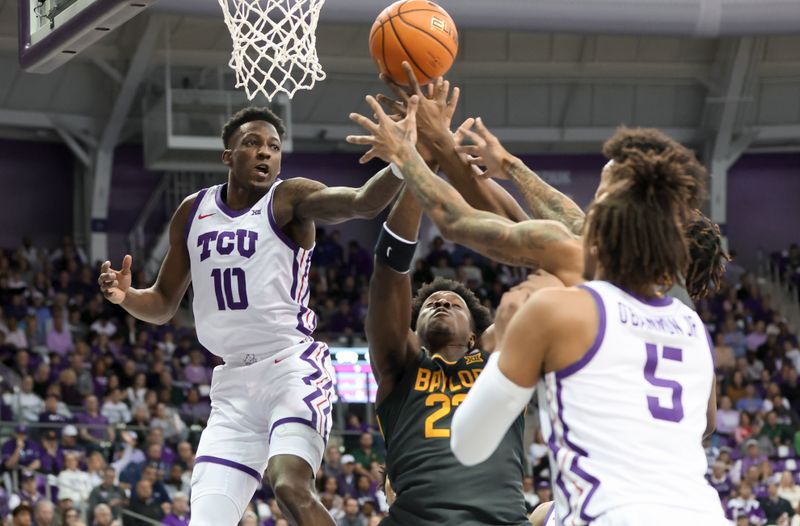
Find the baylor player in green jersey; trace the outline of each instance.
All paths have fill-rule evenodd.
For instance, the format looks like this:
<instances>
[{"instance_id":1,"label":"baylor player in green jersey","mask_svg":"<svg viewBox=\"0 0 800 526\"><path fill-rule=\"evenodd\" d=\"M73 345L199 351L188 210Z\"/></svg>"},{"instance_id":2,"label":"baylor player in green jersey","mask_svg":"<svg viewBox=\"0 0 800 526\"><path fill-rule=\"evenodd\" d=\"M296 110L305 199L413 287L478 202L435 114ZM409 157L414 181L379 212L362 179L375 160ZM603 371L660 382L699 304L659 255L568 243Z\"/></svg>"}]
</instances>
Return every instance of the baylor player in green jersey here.
<instances>
[{"instance_id":1,"label":"baylor player in green jersey","mask_svg":"<svg viewBox=\"0 0 800 526\"><path fill-rule=\"evenodd\" d=\"M477 348L479 336L491 323L491 316L469 289L457 282L441 279L422 287L413 302L408 270L415 245L420 221L421 210L409 191L404 191L393 208L376 247L376 265L371 281L367 330L372 366L378 382L377 413L387 447L387 472L397 496L382 526L407 525L421 526L430 525L476 526L481 525L529 525L522 489L524 455L522 433L522 414L489 461L473 467L463 467L450 451L450 423L454 409L464 398L488 359L488 354Z\"/></svg>"}]
</instances>

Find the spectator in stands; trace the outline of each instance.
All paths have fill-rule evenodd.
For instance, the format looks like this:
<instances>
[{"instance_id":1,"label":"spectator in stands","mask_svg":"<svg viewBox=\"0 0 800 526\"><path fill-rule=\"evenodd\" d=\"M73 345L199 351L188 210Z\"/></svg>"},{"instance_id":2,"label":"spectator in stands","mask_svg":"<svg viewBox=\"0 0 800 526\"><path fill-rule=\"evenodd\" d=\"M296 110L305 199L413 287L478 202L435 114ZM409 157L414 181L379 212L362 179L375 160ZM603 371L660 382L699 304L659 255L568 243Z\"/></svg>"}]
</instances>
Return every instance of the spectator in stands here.
<instances>
[{"instance_id":1,"label":"spectator in stands","mask_svg":"<svg viewBox=\"0 0 800 526\"><path fill-rule=\"evenodd\" d=\"M354 496L358 501L360 506L363 507L368 502L372 503L377 507L378 498L376 492L376 486L371 481L370 477L366 475L358 475L356 483L356 492Z\"/></svg>"},{"instance_id":2,"label":"spectator in stands","mask_svg":"<svg viewBox=\"0 0 800 526\"><path fill-rule=\"evenodd\" d=\"M188 432L185 424L181 419L178 413L173 409L168 407L163 403L158 403L156 409L155 415L151 422L151 427L162 429L165 440L175 443L186 438Z\"/></svg>"},{"instance_id":3,"label":"spectator in stands","mask_svg":"<svg viewBox=\"0 0 800 526\"><path fill-rule=\"evenodd\" d=\"M431 269L431 274L435 277L441 277L452 280L455 280L457 277L455 270L449 265L448 258L441 257Z\"/></svg>"},{"instance_id":4,"label":"spectator in stands","mask_svg":"<svg viewBox=\"0 0 800 526\"><path fill-rule=\"evenodd\" d=\"M19 325L17 317L12 315L7 320L7 328L5 338L6 344L14 347L19 350L26 350L30 348L26 333Z\"/></svg>"},{"instance_id":5,"label":"spectator in stands","mask_svg":"<svg viewBox=\"0 0 800 526\"><path fill-rule=\"evenodd\" d=\"M359 510L359 502L354 498L350 497L345 499L344 512L346 513L337 522L337 526L366 526L366 520Z\"/></svg>"},{"instance_id":6,"label":"spectator in stands","mask_svg":"<svg viewBox=\"0 0 800 526\"><path fill-rule=\"evenodd\" d=\"M731 315L725 321L723 333L724 335L724 343L730 346L734 351L736 358L744 357L747 349L745 341L745 335L742 329L737 324L735 320Z\"/></svg>"},{"instance_id":7,"label":"spectator in stands","mask_svg":"<svg viewBox=\"0 0 800 526\"><path fill-rule=\"evenodd\" d=\"M727 506L727 517L732 520L742 514L746 515L751 518L755 518L762 521L766 518L759 502L752 494L752 489L750 485L746 483L742 483L739 487L739 496L729 500Z\"/></svg>"},{"instance_id":8,"label":"spectator in stands","mask_svg":"<svg viewBox=\"0 0 800 526\"><path fill-rule=\"evenodd\" d=\"M32 521L33 515L32 508L26 504L22 504L14 508L12 515L12 522L13 526L30 526L34 523Z\"/></svg>"},{"instance_id":9,"label":"spectator in stands","mask_svg":"<svg viewBox=\"0 0 800 526\"><path fill-rule=\"evenodd\" d=\"M85 398L84 403L85 412L77 414L77 422L82 425L92 427L85 427L80 429L80 436L83 441L90 444L97 445L105 441L113 441L115 434L114 429L110 424L108 418L98 412L98 401L95 395L90 395Z\"/></svg>"},{"instance_id":10,"label":"spectator in stands","mask_svg":"<svg viewBox=\"0 0 800 526\"><path fill-rule=\"evenodd\" d=\"M93 526L112 526L114 522L111 509L108 505L104 504L99 504L92 509L93 513L93 519L90 519L89 523Z\"/></svg>"},{"instance_id":11,"label":"spectator in stands","mask_svg":"<svg viewBox=\"0 0 800 526\"><path fill-rule=\"evenodd\" d=\"M172 509L170 513L163 518L162 524L169 526L188 526L190 518L189 509L189 502L187 494L182 492L180 492L175 494L172 503Z\"/></svg>"},{"instance_id":12,"label":"spectator in stands","mask_svg":"<svg viewBox=\"0 0 800 526\"><path fill-rule=\"evenodd\" d=\"M450 252L445 248L444 239L440 236L436 236L433 240L431 249L426 258L427 263L429 267L437 266L443 257L446 261L446 265L450 266Z\"/></svg>"},{"instance_id":13,"label":"spectator in stands","mask_svg":"<svg viewBox=\"0 0 800 526\"><path fill-rule=\"evenodd\" d=\"M740 419L734 434L735 443L738 446L747 440L750 439L754 432L751 417L749 413L744 412L740 414Z\"/></svg>"},{"instance_id":14,"label":"spectator in stands","mask_svg":"<svg viewBox=\"0 0 800 526\"><path fill-rule=\"evenodd\" d=\"M52 424L52 426L43 427L42 429L59 429L65 424L72 421L72 416L65 404L61 403L58 395L54 392L50 392L44 402L43 412L38 415L38 421L43 424Z\"/></svg>"},{"instance_id":15,"label":"spectator in stands","mask_svg":"<svg viewBox=\"0 0 800 526\"><path fill-rule=\"evenodd\" d=\"M205 359L200 350L193 350L190 355L190 362L184 369L184 377L186 381L196 385L209 385L210 383L211 373L205 362Z\"/></svg>"},{"instance_id":16,"label":"spectator in stands","mask_svg":"<svg viewBox=\"0 0 800 526\"><path fill-rule=\"evenodd\" d=\"M34 392L34 381L32 376L27 375L22 378L20 389L11 396L10 403L16 420L24 420L28 422L37 422L39 415L44 408L44 402L41 397Z\"/></svg>"},{"instance_id":17,"label":"spectator in stands","mask_svg":"<svg viewBox=\"0 0 800 526\"><path fill-rule=\"evenodd\" d=\"M61 356L65 356L74 350L74 343L72 334L69 330L65 323L64 314L60 310L53 313L53 326L47 333L47 346L51 353L55 353Z\"/></svg>"},{"instance_id":18,"label":"spectator in stands","mask_svg":"<svg viewBox=\"0 0 800 526\"><path fill-rule=\"evenodd\" d=\"M93 488L88 499L88 509L90 513L100 504L108 505L112 514L115 518L119 518L122 508L127 502L126 494L119 486L115 484L116 472L113 467L106 467L103 472L103 480L101 484ZM89 515L89 522L93 518Z\"/></svg>"},{"instance_id":19,"label":"spectator in stands","mask_svg":"<svg viewBox=\"0 0 800 526\"><path fill-rule=\"evenodd\" d=\"M353 456L354 455L346 454L342 456L342 473L337 479L338 491L339 495L344 496L348 495L352 496L356 494L356 477L355 473L356 467L356 462Z\"/></svg>"},{"instance_id":20,"label":"spectator in stands","mask_svg":"<svg viewBox=\"0 0 800 526\"><path fill-rule=\"evenodd\" d=\"M351 240L348 244L348 253L347 262L345 269L347 274L353 276L362 276L368 279L372 275L373 258L372 254L361 246L356 240Z\"/></svg>"},{"instance_id":21,"label":"spectator in stands","mask_svg":"<svg viewBox=\"0 0 800 526\"><path fill-rule=\"evenodd\" d=\"M734 369L736 357L733 348L725 342L724 335L722 332L718 332L714 338L715 346L715 364L718 371L725 372L729 372Z\"/></svg>"},{"instance_id":22,"label":"spectator in stands","mask_svg":"<svg viewBox=\"0 0 800 526\"><path fill-rule=\"evenodd\" d=\"M52 380L49 362L42 361L37 366L33 376L34 384L34 392L42 398L47 397L47 389L52 384Z\"/></svg>"},{"instance_id":23,"label":"spectator in stands","mask_svg":"<svg viewBox=\"0 0 800 526\"><path fill-rule=\"evenodd\" d=\"M61 442L61 448L64 454L73 453L78 457L79 461L82 461L85 456L86 452L85 448L78 442L78 437L79 433L76 427L70 424L64 427L62 431Z\"/></svg>"},{"instance_id":24,"label":"spectator in stands","mask_svg":"<svg viewBox=\"0 0 800 526\"><path fill-rule=\"evenodd\" d=\"M337 446L327 446L325 462L323 464L324 475L327 477L337 478L342 472L341 452Z\"/></svg>"},{"instance_id":25,"label":"spectator in stands","mask_svg":"<svg viewBox=\"0 0 800 526\"><path fill-rule=\"evenodd\" d=\"M738 403L739 400L745 397L746 393L746 386L743 372L737 369L734 373L730 383L725 390L725 394L731 401L734 405Z\"/></svg>"},{"instance_id":26,"label":"spectator in stands","mask_svg":"<svg viewBox=\"0 0 800 526\"><path fill-rule=\"evenodd\" d=\"M782 498L787 500L791 504L792 509L797 510L800 505L800 487L795 482L791 472L789 471L784 471L781 475L777 491L778 495Z\"/></svg>"},{"instance_id":27,"label":"spectator in stands","mask_svg":"<svg viewBox=\"0 0 800 526\"><path fill-rule=\"evenodd\" d=\"M109 425L116 425L122 423L129 423L132 417L130 410L123 400L123 392L118 388L111 391L102 408L101 413L108 421Z\"/></svg>"},{"instance_id":28,"label":"spectator in stands","mask_svg":"<svg viewBox=\"0 0 800 526\"><path fill-rule=\"evenodd\" d=\"M135 485L135 494L131 498L129 509L134 513L155 521L161 521L164 516L164 511L160 503L153 497L152 484L150 481L143 478ZM126 526L150 526L150 524L137 517L129 518L125 516L124 521Z\"/></svg>"},{"instance_id":29,"label":"spectator in stands","mask_svg":"<svg viewBox=\"0 0 800 526\"><path fill-rule=\"evenodd\" d=\"M77 385L77 376L72 369L67 368L61 371L58 381L61 392L61 399L69 406L81 406L83 403L83 396Z\"/></svg>"},{"instance_id":30,"label":"spectator in stands","mask_svg":"<svg viewBox=\"0 0 800 526\"><path fill-rule=\"evenodd\" d=\"M174 463L169 470L169 475L164 482L164 485L168 493L170 500L173 500L175 495L182 492L187 494L190 489L184 470L179 463Z\"/></svg>"},{"instance_id":31,"label":"spectator in stands","mask_svg":"<svg viewBox=\"0 0 800 526\"><path fill-rule=\"evenodd\" d=\"M767 488L768 494L767 498L761 499L760 503L766 517L767 524L776 524L781 520L790 519L794 516L795 512L790 503L786 499L782 498L778 494L778 486L774 483L770 483ZM787 520L784 524L788 524Z\"/></svg>"},{"instance_id":32,"label":"spectator in stands","mask_svg":"<svg viewBox=\"0 0 800 526\"><path fill-rule=\"evenodd\" d=\"M35 506L34 511L33 526L58 526L59 522L55 518L55 507L53 503L45 499L41 499Z\"/></svg>"},{"instance_id":33,"label":"spectator in stands","mask_svg":"<svg viewBox=\"0 0 800 526\"><path fill-rule=\"evenodd\" d=\"M62 499L61 503L63 508L62 515L62 522L63 526L80 526L80 512L72 506L72 503L70 499Z\"/></svg>"},{"instance_id":34,"label":"spectator in stands","mask_svg":"<svg viewBox=\"0 0 800 526\"><path fill-rule=\"evenodd\" d=\"M21 424L15 427L15 436L4 443L1 451L3 464L6 470L11 471L21 468L25 468L36 471L40 469L41 465L41 446L35 441L28 437L28 431L27 426Z\"/></svg>"},{"instance_id":35,"label":"spectator in stands","mask_svg":"<svg viewBox=\"0 0 800 526\"><path fill-rule=\"evenodd\" d=\"M713 465L712 472L707 477L710 484L718 493L722 501L726 500L731 494L734 488L733 482L727 473L727 466L722 462L717 461Z\"/></svg>"},{"instance_id":36,"label":"spectator in stands","mask_svg":"<svg viewBox=\"0 0 800 526\"><path fill-rule=\"evenodd\" d=\"M716 417L716 432L717 434L727 438L732 437L740 421L740 412L732 408L730 397L724 396L719 400L719 406Z\"/></svg>"},{"instance_id":37,"label":"spectator in stands","mask_svg":"<svg viewBox=\"0 0 800 526\"><path fill-rule=\"evenodd\" d=\"M374 438L371 432L364 432L360 435L358 447L351 451L352 456L356 462L356 472L361 475L369 476L369 471L371 463L375 461L380 464L384 464L384 458L382 454L374 448Z\"/></svg>"},{"instance_id":38,"label":"spectator in stands","mask_svg":"<svg viewBox=\"0 0 800 526\"><path fill-rule=\"evenodd\" d=\"M57 482L59 493L59 498L63 499L66 498L70 499L77 510L84 510L92 489L91 481L88 473L79 469L79 462L78 455L71 453L65 453L65 469L57 476Z\"/></svg>"},{"instance_id":39,"label":"spectator in stands","mask_svg":"<svg viewBox=\"0 0 800 526\"><path fill-rule=\"evenodd\" d=\"M37 488L37 478L34 473L27 471L22 471L19 479L20 489L9 498L9 505L12 509L22 504L26 504L32 508L45 496L39 492Z\"/></svg>"},{"instance_id":40,"label":"spectator in stands","mask_svg":"<svg viewBox=\"0 0 800 526\"><path fill-rule=\"evenodd\" d=\"M181 406L180 415L184 422L189 426L197 424L201 425L205 425L210 414L210 404L200 400L199 391L195 387L188 389L186 402Z\"/></svg>"},{"instance_id":41,"label":"spectator in stands","mask_svg":"<svg viewBox=\"0 0 800 526\"><path fill-rule=\"evenodd\" d=\"M761 429L759 437L765 439L774 449L781 445L788 445L791 438L791 433L788 427L778 421L777 414L775 411L771 411L766 415L766 420Z\"/></svg>"},{"instance_id":42,"label":"spectator in stands","mask_svg":"<svg viewBox=\"0 0 800 526\"><path fill-rule=\"evenodd\" d=\"M461 266L458 268L458 276L460 281L461 281L473 290L479 288L483 283L483 278L481 270L474 263L474 258L468 254L464 256Z\"/></svg>"},{"instance_id":43,"label":"spectator in stands","mask_svg":"<svg viewBox=\"0 0 800 526\"><path fill-rule=\"evenodd\" d=\"M744 412L755 413L762 410L764 402L763 398L759 397L753 384L750 383L745 386L745 394L736 404L736 409Z\"/></svg>"},{"instance_id":44,"label":"spectator in stands","mask_svg":"<svg viewBox=\"0 0 800 526\"><path fill-rule=\"evenodd\" d=\"M194 467L195 455L192 446L189 442L183 441L178 444L177 451L178 458L176 459L176 463L180 465L185 470L191 471Z\"/></svg>"},{"instance_id":45,"label":"spectator in stands","mask_svg":"<svg viewBox=\"0 0 800 526\"><path fill-rule=\"evenodd\" d=\"M129 404L134 407L138 405L145 404L145 398L148 391L146 384L146 373L140 372L135 374L132 385L127 390L127 399Z\"/></svg>"}]
</instances>

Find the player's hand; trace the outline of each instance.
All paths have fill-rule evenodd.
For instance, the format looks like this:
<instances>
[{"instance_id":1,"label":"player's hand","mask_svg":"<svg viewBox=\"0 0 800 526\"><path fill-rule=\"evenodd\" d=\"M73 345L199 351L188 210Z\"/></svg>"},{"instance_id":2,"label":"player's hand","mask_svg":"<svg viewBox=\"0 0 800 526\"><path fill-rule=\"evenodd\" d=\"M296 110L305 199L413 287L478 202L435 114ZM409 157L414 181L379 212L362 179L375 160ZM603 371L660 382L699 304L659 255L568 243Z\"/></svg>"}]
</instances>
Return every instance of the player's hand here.
<instances>
[{"instance_id":1,"label":"player's hand","mask_svg":"<svg viewBox=\"0 0 800 526\"><path fill-rule=\"evenodd\" d=\"M362 115L355 113L350 113L350 118L365 129L371 135L347 136L347 142L353 144L369 145L371 148L358 161L363 164L375 158L380 158L387 162L401 164L400 156L409 150L414 149L417 140L416 121L416 112L420 97L412 96L409 100L406 115L402 120L394 121L387 115L374 97L367 95L366 100L373 111L376 122Z\"/></svg>"},{"instance_id":2,"label":"player's hand","mask_svg":"<svg viewBox=\"0 0 800 526\"><path fill-rule=\"evenodd\" d=\"M132 275L131 270L132 258L130 255L126 255L123 260L121 270L112 270L110 261L104 262L101 268L101 273L98 279L101 291L106 299L112 303L119 304L123 302L130 287Z\"/></svg>"},{"instance_id":3,"label":"player's hand","mask_svg":"<svg viewBox=\"0 0 800 526\"><path fill-rule=\"evenodd\" d=\"M464 137L473 143L469 145L461 144L455 148L459 153L466 154L471 164L485 167L484 176L505 179L509 179L505 172L505 167L515 159L503 146L484 124L479 116L473 123L475 132L465 125L470 121L468 120L458 128L459 142L463 142Z\"/></svg>"},{"instance_id":4,"label":"player's hand","mask_svg":"<svg viewBox=\"0 0 800 526\"><path fill-rule=\"evenodd\" d=\"M417 129L422 141L430 142L439 137L449 134L451 123L460 95L460 90L457 86L450 91L450 82L442 77L438 77L428 85L425 93L421 87L409 63L404 61L402 65L410 87L404 88L396 83L384 73L379 77L387 84L397 97L396 101L383 95L378 95L378 100L396 112L404 114L410 97L415 94L421 99L417 111Z\"/></svg>"}]
</instances>

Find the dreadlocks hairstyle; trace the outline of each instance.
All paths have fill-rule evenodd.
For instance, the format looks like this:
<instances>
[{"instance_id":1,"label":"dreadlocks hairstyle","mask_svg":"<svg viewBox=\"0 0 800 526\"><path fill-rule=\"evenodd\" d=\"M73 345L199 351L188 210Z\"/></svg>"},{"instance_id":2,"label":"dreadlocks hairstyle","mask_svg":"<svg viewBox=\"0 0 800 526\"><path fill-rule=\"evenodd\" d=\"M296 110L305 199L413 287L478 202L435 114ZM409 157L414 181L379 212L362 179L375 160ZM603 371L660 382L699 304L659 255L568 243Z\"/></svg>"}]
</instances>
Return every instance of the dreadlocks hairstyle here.
<instances>
[{"instance_id":1,"label":"dreadlocks hairstyle","mask_svg":"<svg viewBox=\"0 0 800 526\"><path fill-rule=\"evenodd\" d=\"M264 121L273 125L281 138L284 137L286 130L282 120L267 107L247 107L234 114L223 127L222 132L222 139L225 148L228 148L230 139L243 124L254 121Z\"/></svg>"},{"instance_id":2,"label":"dreadlocks hairstyle","mask_svg":"<svg viewBox=\"0 0 800 526\"><path fill-rule=\"evenodd\" d=\"M684 164L684 171L695 180L694 186L690 188L691 199L689 205L694 208L698 208L705 197L705 191L708 179L708 172L699 162L693 152L659 130L652 128L635 128L619 127L616 132L604 145L602 150L605 157L617 163L622 163L629 157L630 153L635 151L647 153L662 154L673 151L675 161Z\"/></svg>"},{"instance_id":3,"label":"dreadlocks hairstyle","mask_svg":"<svg viewBox=\"0 0 800 526\"><path fill-rule=\"evenodd\" d=\"M693 301L697 302L707 296L712 288L718 291L722 276L725 271L726 264L731 258L723 249L719 226L714 223L699 210L695 210L686 229L686 235L689 245L690 261L686 276L686 288Z\"/></svg>"},{"instance_id":4,"label":"dreadlocks hairstyle","mask_svg":"<svg viewBox=\"0 0 800 526\"><path fill-rule=\"evenodd\" d=\"M688 204L697 193L698 182L684 151L676 148L669 148L661 152L630 146L621 149L622 157L609 166L613 183L605 197L590 207L587 235L589 246L597 250L597 258L604 271L604 278L635 293L646 294L653 285L667 287L685 275L689 260L689 250L684 228L691 209ZM608 142L615 143L620 141L618 135L632 132L623 128Z\"/></svg>"},{"instance_id":5,"label":"dreadlocks hairstyle","mask_svg":"<svg viewBox=\"0 0 800 526\"><path fill-rule=\"evenodd\" d=\"M412 309L411 326L412 330L416 330L416 323L421 309L426 299L436 292L445 291L453 292L459 295L465 302L473 320L473 329L478 339L483 333L493 322L489 309L482 305L477 297L472 291L463 284L446 278L437 277L434 281L424 285L419 289L412 302Z\"/></svg>"}]
</instances>

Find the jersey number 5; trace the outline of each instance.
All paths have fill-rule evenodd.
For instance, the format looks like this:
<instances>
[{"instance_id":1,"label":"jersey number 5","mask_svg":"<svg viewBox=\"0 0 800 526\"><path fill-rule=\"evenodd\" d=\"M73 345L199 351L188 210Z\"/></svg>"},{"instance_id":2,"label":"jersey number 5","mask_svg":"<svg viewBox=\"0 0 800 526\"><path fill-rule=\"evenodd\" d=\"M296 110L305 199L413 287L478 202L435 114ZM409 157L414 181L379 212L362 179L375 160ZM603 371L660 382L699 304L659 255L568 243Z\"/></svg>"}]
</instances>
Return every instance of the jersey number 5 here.
<instances>
[{"instance_id":1,"label":"jersey number 5","mask_svg":"<svg viewBox=\"0 0 800 526\"><path fill-rule=\"evenodd\" d=\"M450 428L437 428L436 423L447 415L466 398L466 393L457 394L451 397L443 393L432 393L427 396L425 402L426 407L439 406L436 410L427 417L425 421L425 438L450 438Z\"/></svg>"},{"instance_id":2,"label":"jersey number 5","mask_svg":"<svg viewBox=\"0 0 800 526\"><path fill-rule=\"evenodd\" d=\"M243 269L239 268L227 268L223 270L215 267L211 274L214 281L214 286L218 308L220 310L226 310L226 305L229 310L242 310L248 308L245 273ZM239 294L234 294L233 285L233 278L236 277L236 289Z\"/></svg>"},{"instance_id":3,"label":"jersey number 5","mask_svg":"<svg viewBox=\"0 0 800 526\"><path fill-rule=\"evenodd\" d=\"M656 344L646 343L647 358L644 370L645 379L653 386L671 390L671 406L662 406L658 398L654 396L647 396L648 408L654 418L671 422L680 422L684 416L684 412L682 404L682 385L674 380L657 378L655 374L659 359L659 350ZM664 346L662 356L664 360L682 362L682 349Z\"/></svg>"}]
</instances>

